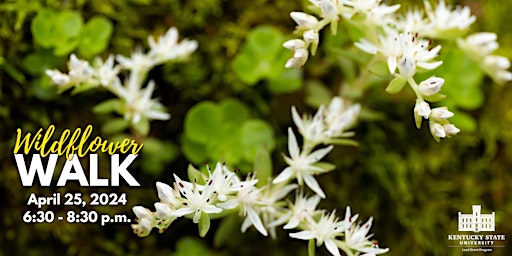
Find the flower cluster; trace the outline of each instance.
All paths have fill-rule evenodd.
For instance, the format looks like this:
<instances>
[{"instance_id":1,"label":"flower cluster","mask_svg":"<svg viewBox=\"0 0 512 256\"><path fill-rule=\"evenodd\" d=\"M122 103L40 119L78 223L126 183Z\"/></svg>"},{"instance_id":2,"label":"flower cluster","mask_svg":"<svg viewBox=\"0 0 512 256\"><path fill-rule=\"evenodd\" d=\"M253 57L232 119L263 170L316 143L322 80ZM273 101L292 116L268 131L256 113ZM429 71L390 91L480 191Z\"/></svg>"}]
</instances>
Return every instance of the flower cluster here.
<instances>
[{"instance_id":1,"label":"flower cluster","mask_svg":"<svg viewBox=\"0 0 512 256\"><path fill-rule=\"evenodd\" d=\"M329 213L324 209L317 209L320 199L327 197L313 175L329 172L334 169L334 165L319 161L332 150L333 146L329 144L339 142L340 138L348 137L354 134L346 131L354 125L359 112L359 105L346 105L340 97L334 97L328 107L321 106L314 117L300 117L296 109L292 107L293 118L305 140L301 150L292 128L288 129L288 150L291 157L283 156L288 166L273 179L267 178L269 182L265 185L261 185L256 177L250 175L243 181L224 164L218 163L212 172L207 165L207 172L200 172L192 167L188 169L190 183L175 175L173 187L160 182L155 183L160 201L154 204L155 212L141 206L132 207L138 222L131 225L135 233L141 237L149 235L152 229L157 228L161 233L175 220L180 217L187 217L198 223L200 235L204 236L208 230L211 217L227 214L234 210L238 210L240 216L245 217L241 227L242 233L252 226L263 235L275 237L276 227L284 225L283 229L287 230L296 229L300 230L289 234L292 238L315 241L317 246L325 245L331 255L340 255L340 249L350 255L357 253L367 253L364 255L373 255L385 253L390 249L378 247L378 243L369 239L373 236L368 234L372 219L371 217L364 225L354 223L359 215L352 216L348 206L345 215L345 220L339 221L334 210ZM309 197L304 194L304 184L316 194ZM287 197L294 189L296 193L294 202L287 201ZM324 148L314 150L319 144L328 144ZM296 179L297 183L291 182Z\"/></svg>"},{"instance_id":2,"label":"flower cluster","mask_svg":"<svg viewBox=\"0 0 512 256\"><path fill-rule=\"evenodd\" d=\"M464 38L471 24L475 22L476 17L471 14L469 7L450 6L441 0L434 7L428 1L424 1L424 11L418 8L410 10L403 15L396 14L401 5L386 5L380 0L309 0L320 19L313 15L302 12L292 12L291 17L298 24L295 32L302 35L303 39L293 39L284 43L284 47L294 51L294 55L285 65L289 68L298 68L304 65L310 53L315 54L319 41L319 33L325 26L330 25L332 33L335 35L339 21L344 21L351 26L359 28L364 34L355 45L359 49L375 56L367 68L371 69L371 63L376 63L380 58L386 61L390 74L394 76L386 91L390 93L398 93L407 83L417 96L414 112L417 127L420 128L423 117L428 120L432 136L437 140L457 134L460 130L447 120L454 115L445 107L431 108L430 103L438 101L445 97L439 92L444 83L442 78L434 76L418 84L415 80L415 75L424 70L433 70L442 65L442 61L435 60L441 49L441 44L435 45L433 39L438 43L449 40L456 41L461 50L473 60L496 82L501 84L512 79L512 73L506 70L510 67L510 61L503 56L491 55L498 47L495 33L476 33Z\"/></svg>"},{"instance_id":3,"label":"flower cluster","mask_svg":"<svg viewBox=\"0 0 512 256\"><path fill-rule=\"evenodd\" d=\"M116 95L121 101L116 111L124 115L124 118L133 124L137 124L143 120L166 120L170 118L170 115L164 111L164 107L155 99L152 97L155 87L154 81L149 81L146 87L142 87L148 72L155 66L165 62L185 60L197 47L197 41L183 40L178 43L178 30L174 27L169 29L165 35L155 40L151 35L148 40L150 49L146 54L139 49L134 52L129 58L118 54L115 58L112 54L104 61L97 57L92 65L87 61L79 59L72 53L68 62L68 74L63 73L58 70L47 70L46 73L59 88L60 92L73 87L78 92L93 88L100 87L104 88ZM123 74L126 79L123 83L118 76L122 70L130 71L129 75ZM116 65L114 59L118 62Z\"/></svg>"}]
</instances>

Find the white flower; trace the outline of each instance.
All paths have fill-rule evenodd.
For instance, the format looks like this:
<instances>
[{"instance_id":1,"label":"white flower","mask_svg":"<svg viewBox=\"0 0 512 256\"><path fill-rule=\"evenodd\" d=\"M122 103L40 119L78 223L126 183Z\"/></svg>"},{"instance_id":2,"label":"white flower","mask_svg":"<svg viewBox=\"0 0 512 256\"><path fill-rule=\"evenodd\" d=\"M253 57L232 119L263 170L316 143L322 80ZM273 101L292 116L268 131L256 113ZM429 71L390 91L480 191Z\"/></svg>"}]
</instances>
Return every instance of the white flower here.
<instances>
[{"instance_id":1,"label":"white flower","mask_svg":"<svg viewBox=\"0 0 512 256\"><path fill-rule=\"evenodd\" d=\"M322 214L321 218L316 222L311 219L307 229L296 233L290 233L290 237L298 239L307 240L316 239L316 245L320 246L324 243L328 251L333 255L338 256L340 255L339 250L336 244L336 237L341 235L344 230L345 232L345 225L343 221L338 221L338 219L335 215L335 210L328 215Z\"/></svg>"},{"instance_id":2,"label":"white flower","mask_svg":"<svg viewBox=\"0 0 512 256\"><path fill-rule=\"evenodd\" d=\"M360 104L349 105L344 102L342 98L338 97L333 97L329 105L325 114L325 124L326 130L325 135L332 138L337 137L348 137L354 134L350 132L346 132L356 121L359 115L360 109L361 109Z\"/></svg>"},{"instance_id":3,"label":"white flower","mask_svg":"<svg viewBox=\"0 0 512 256\"><path fill-rule=\"evenodd\" d=\"M309 54L308 50L305 48L299 48L294 51L294 56L287 61L285 65L286 68L299 68L304 65L308 58Z\"/></svg>"},{"instance_id":4,"label":"white flower","mask_svg":"<svg viewBox=\"0 0 512 256\"><path fill-rule=\"evenodd\" d=\"M493 55L489 55L484 57L483 63L484 69L497 83L501 84L506 82L512 80L512 73L506 70L511 67L510 61L506 57Z\"/></svg>"},{"instance_id":5,"label":"white flower","mask_svg":"<svg viewBox=\"0 0 512 256\"><path fill-rule=\"evenodd\" d=\"M370 238L374 235L373 234L367 235L371 227L373 218L370 217L368 221L364 224L362 226L353 224L348 228L346 229L345 234L346 243L350 248L366 253L380 254L388 252L390 250L387 248L379 248L377 244L368 240Z\"/></svg>"},{"instance_id":6,"label":"white flower","mask_svg":"<svg viewBox=\"0 0 512 256\"><path fill-rule=\"evenodd\" d=\"M130 225L133 229L135 234L136 234L141 237L145 237L145 236L149 235L152 229L156 224L156 220L152 212L149 210L141 206L134 206L132 209L135 214L137 218L136 221L139 223Z\"/></svg>"},{"instance_id":7,"label":"white flower","mask_svg":"<svg viewBox=\"0 0 512 256\"><path fill-rule=\"evenodd\" d=\"M441 124L440 124L436 122L430 122L430 130L432 135L436 138L445 138L446 136L446 132Z\"/></svg>"},{"instance_id":8,"label":"white flower","mask_svg":"<svg viewBox=\"0 0 512 256\"><path fill-rule=\"evenodd\" d=\"M96 63L97 65L95 75L98 80L99 80L100 84L104 86L108 86L112 83L114 82L118 82L119 83L118 73L120 72L121 67L119 66L114 66L114 57L113 55L109 55L109 57L103 63L100 57L96 57Z\"/></svg>"},{"instance_id":9,"label":"white flower","mask_svg":"<svg viewBox=\"0 0 512 256\"><path fill-rule=\"evenodd\" d=\"M428 103L424 101L421 101L417 99L416 102L414 110L415 114L416 114L426 119L428 119L431 113L431 111L430 107Z\"/></svg>"},{"instance_id":10,"label":"white flower","mask_svg":"<svg viewBox=\"0 0 512 256\"><path fill-rule=\"evenodd\" d=\"M323 117L324 111L324 107L325 106L321 105L313 117L305 115L301 118L294 105L292 108L292 118L299 131L305 139L314 143L317 144L325 142L327 138L325 138L323 133L325 129Z\"/></svg>"},{"instance_id":11,"label":"white flower","mask_svg":"<svg viewBox=\"0 0 512 256\"><path fill-rule=\"evenodd\" d=\"M437 77L433 76L421 82L418 87L419 92L423 95L427 96L431 96L439 92L444 84L444 79L439 77Z\"/></svg>"},{"instance_id":12,"label":"white flower","mask_svg":"<svg viewBox=\"0 0 512 256\"><path fill-rule=\"evenodd\" d=\"M400 75L406 79L413 77L416 72L416 66L415 62L412 57L411 57L404 55L400 60L398 67L398 68Z\"/></svg>"},{"instance_id":13,"label":"white flower","mask_svg":"<svg viewBox=\"0 0 512 256\"><path fill-rule=\"evenodd\" d=\"M179 192L177 192L170 186L164 183L160 182L156 182L157 193L160 200L164 203L168 204L172 206L176 206L178 204Z\"/></svg>"},{"instance_id":14,"label":"white flower","mask_svg":"<svg viewBox=\"0 0 512 256\"><path fill-rule=\"evenodd\" d=\"M94 83L92 77L93 79L94 70L89 64L87 61L81 60L77 58L75 54L71 54L70 59L68 62L68 67L69 71L68 74L70 79L70 83L77 84L84 83L89 84Z\"/></svg>"},{"instance_id":15,"label":"white flower","mask_svg":"<svg viewBox=\"0 0 512 256\"><path fill-rule=\"evenodd\" d=\"M311 45L311 53L313 56L316 52L319 42L319 35L317 31L312 29L305 32L304 31L303 37L305 42L309 45Z\"/></svg>"},{"instance_id":16,"label":"white flower","mask_svg":"<svg viewBox=\"0 0 512 256\"><path fill-rule=\"evenodd\" d=\"M60 88L61 87L68 85L70 82L70 77L66 74L62 73L58 70L54 69L56 70L46 70L45 73L52 79L53 83L57 84Z\"/></svg>"},{"instance_id":17,"label":"white flower","mask_svg":"<svg viewBox=\"0 0 512 256\"><path fill-rule=\"evenodd\" d=\"M455 125L451 124L445 124L444 123L443 128L445 131L447 136L450 137L451 135L455 135L459 133L460 131Z\"/></svg>"},{"instance_id":18,"label":"white flower","mask_svg":"<svg viewBox=\"0 0 512 256\"><path fill-rule=\"evenodd\" d=\"M152 58L142 52L140 48L131 54L130 58L121 55L117 55L116 58L120 65L124 68L129 70L133 72L146 72L150 69L156 64L152 59Z\"/></svg>"},{"instance_id":19,"label":"white flower","mask_svg":"<svg viewBox=\"0 0 512 256\"><path fill-rule=\"evenodd\" d=\"M305 49L306 47L306 42L300 39L292 39L290 40L289 40L284 43L283 42L283 47L284 47L291 50L295 51L299 49Z\"/></svg>"},{"instance_id":20,"label":"white flower","mask_svg":"<svg viewBox=\"0 0 512 256\"><path fill-rule=\"evenodd\" d=\"M152 35L148 37L148 41L150 48L150 50L148 54L150 58L154 59L155 64L159 64L167 61L180 59L188 57L189 55L197 49L197 41L182 40L179 44L178 39L179 36L178 31L175 27L171 27L166 33L165 35L160 37L155 41Z\"/></svg>"},{"instance_id":21,"label":"white flower","mask_svg":"<svg viewBox=\"0 0 512 256\"><path fill-rule=\"evenodd\" d=\"M271 225L276 221L277 215L283 211L289 212L289 209L286 209L282 206L286 204L282 199L286 196L293 190L297 188L297 184L288 184L282 183L276 184L268 183L263 189L261 195L259 199L259 204L262 206L258 208L262 213L263 222L267 228L272 238L276 238L275 225Z\"/></svg>"},{"instance_id":22,"label":"white flower","mask_svg":"<svg viewBox=\"0 0 512 256\"><path fill-rule=\"evenodd\" d=\"M286 225L282 228L287 229L293 229L299 226L300 223L304 223L308 218L311 218L320 212L316 208L321 199L320 196L316 195L308 198L303 196L302 192L296 195L294 204L290 206L290 210L284 215L280 218L283 222L287 221Z\"/></svg>"},{"instance_id":23,"label":"white flower","mask_svg":"<svg viewBox=\"0 0 512 256\"><path fill-rule=\"evenodd\" d=\"M151 80L148 84L147 87L141 90L133 89L126 89L126 87L120 86L115 87L113 90L120 98L124 100L125 104L124 115L126 120L131 120L133 124L138 123L143 117L149 119L162 120L166 120L170 118L169 114L163 111L163 106L157 101L151 98L155 86L154 81Z\"/></svg>"},{"instance_id":24,"label":"white flower","mask_svg":"<svg viewBox=\"0 0 512 256\"><path fill-rule=\"evenodd\" d=\"M218 162L214 171L210 176L210 180L214 181L212 186L213 186L219 200L223 202L227 200L228 196L229 195L240 190L244 187L250 187L255 185L259 180L250 180L242 182L234 172L229 171L227 167L219 162Z\"/></svg>"},{"instance_id":25,"label":"white flower","mask_svg":"<svg viewBox=\"0 0 512 256\"><path fill-rule=\"evenodd\" d=\"M362 50L371 54L377 54L379 53L387 57L387 62L390 73L394 74L397 68L399 68L400 74L407 79L416 72L416 67L430 70L436 68L442 64L442 61L432 61L438 54L442 46L439 45L430 49L430 42L426 40L421 39L409 32L397 34L396 32L391 31L385 36L379 36L379 43L372 43L364 39L354 44Z\"/></svg>"},{"instance_id":26,"label":"white flower","mask_svg":"<svg viewBox=\"0 0 512 256\"><path fill-rule=\"evenodd\" d=\"M461 36L477 18L475 16L471 15L469 7L465 6L465 7L458 6L453 10L451 10L451 6L447 6L443 0L440 0L434 11L428 0L425 0L425 6L426 12L431 24L431 28L425 31L425 35L429 37L445 39L455 38Z\"/></svg>"},{"instance_id":27,"label":"white flower","mask_svg":"<svg viewBox=\"0 0 512 256\"><path fill-rule=\"evenodd\" d=\"M293 20L297 23L296 29L299 30L307 30L315 28L315 27L318 23L318 19L315 17L311 15L301 12L291 12L290 15Z\"/></svg>"},{"instance_id":28,"label":"white flower","mask_svg":"<svg viewBox=\"0 0 512 256\"><path fill-rule=\"evenodd\" d=\"M211 180L205 185L202 191L199 191L199 189L195 183L193 183L191 188L190 184L186 185L186 182L181 180L178 176L174 174L177 186L180 192L186 199L182 207L176 210L174 214L179 217L189 214L194 213L193 222L198 223L201 216L201 211L209 214L214 213L218 213L222 212L222 209L216 206L212 205L212 198L214 195L214 191Z\"/></svg>"},{"instance_id":29,"label":"white flower","mask_svg":"<svg viewBox=\"0 0 512 256\"><path fill-rule=\"evenodd\" d=\"M499 48L499 45L496 41L497 37L496 33L483 32L479 33L476 33L469 36L465 39L461 39L457 40L458 45L466 54L469 57L479 64L482 69L498 84L502 84L508 81L512 80L512 73L507 70L510 66L510 61L506 58L502 56L491 55L492 52Z\"/></svg>"},{"instance_id":30,"label":"white flower","mask_svg":"<svg viewBox=\"0 0 512 256\"><path fill-rule=\"evenodd\" d=\"M321 159L332 150L333 146L332 146L317 150L308 155L300 154L300 150L295 135L290 127L287 132L289 137L288 146L289 153L291 158L284 156L286 163L290 165L284 169L273 181L274 184L280 183L288 180L292 178L297 178L299 185L301 185L305 182L307 186L324 199L325 195L318 183L313 176L313 175L325 172L322 168L312 165Z\"/></svg>"},{"instance_id":31,"label":"white flower","mask_svg":"<svg viewBox=\"0 0 512 256\"><path fill-rule=\"evenodd\" d=\"M389 23L393 22L392 14L396 12L400 8L399 4L391 6L382 3L382 0L355 0L351 1L343 1L344 5L351 7L351 9L343 12L342 14L345 18L349 19L358 14L366 18L364 22L368 24L368 27L375 27L375 25L384 27Z\"/></svg>"},{"instance_id":32,"label":"white flower","mask_svg":"<svg viewBox=\"0 0 512 256\"><path fill-rule=\"evenodd\" d=\"M408 10L404 15L400 17L397 23L397 27L402 31L410 31L414 33L419 33L420 35L424 35L424 31L428 30L431 25L429 21L428 20L424 18L424 14L423 10L415 8L416 9Z\"/></svg>"},{"instance_id":33,"label":"white flower","mask_svg":"<svg viewBox=\"0 0 512 256\"><path fill-rule=\"evenodd\" d=\"M450 112L447 107L438 107L431 110L431 117L435 119L442 120L444 120L450 118L454 116L454 113Z\"/></svg>"}]
</instances>

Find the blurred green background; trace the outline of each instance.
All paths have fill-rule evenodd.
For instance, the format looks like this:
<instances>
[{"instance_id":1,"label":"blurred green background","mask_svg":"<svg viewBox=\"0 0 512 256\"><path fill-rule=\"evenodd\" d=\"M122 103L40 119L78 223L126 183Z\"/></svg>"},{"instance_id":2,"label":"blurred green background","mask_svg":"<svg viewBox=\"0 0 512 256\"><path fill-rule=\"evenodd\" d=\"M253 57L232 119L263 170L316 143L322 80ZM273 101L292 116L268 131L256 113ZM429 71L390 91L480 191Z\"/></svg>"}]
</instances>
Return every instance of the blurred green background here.
<instances>
[{"instance_id":1,"label":"blurred green background","mask_svg":"<svg viewBox=\"0 0 512 256\"><path fill-rule=\"evenodd\" d=\"M200 101L210 100L217 103L227 98L236 98L247 107L250 117L265 121L274 131L275 149L273 156L275 173L283 168L284 162L278 153L286 151L286 128L291 125L290 107L295 104L301 112L313 112L320 96L337 94L339 83L346 75L345 60L330 51L329 46L337 42L325 43L316 57L310 58L303 71L288 72L272 65L284 63L291 53L285 50L255 57L254 63L268 63L258 67L242 66L244 52L251 44L250 36L261 24L277 42L290 38L295 25L289 17L289 12L306 9L306 1L269 0L107 0L78 1L36 0L0 1L0 163L1 209L0 255L306 255L307 243L289 238L281 229L276 240L263 237L253 229L242 235L239 230L241 221L238 217L214 221L206 239L199 239L196 225L188 220L177 220L163 235L156 232L142 239L134 235L129 224L113 224L102 227L98 224L68 224L54 221L50 224L24 224L21 215L27 210L38 210L25 204L31 192L49 196L54 192L105 192L128 193L127 206L107 206L87 209L109 214L122 213L133 216L130 208L135 205L151 206L157 199L154 185L156 181L171 182L173 171L183 176L189 162L200 163L212 154L193 160L194 151L184 146L187 140L183 125L187 111ZM493 255L512 255L512 198L512 100L511 85L497 86L487 77L469 89L460 83L450 96L456 103L451 103L464 120L459 120L465 128L459 135L436 144L425 126L420 130L415 130L410 95L388 95L384 92L385 84L370 88L360 101L365 108L379 111L362 120L355 130L360 147L336 147L327 159L337 165L336 171L318 177L328 197L320 206L329 209L336 208L341 213L347 204L363 219L374 216L373 232L381 247L390 247L389 255L481 255L477 253L464 254L458 249L448 248L447 234L457 234L457 212L471 213L471 205L482 205L482 213L496 212L496 233L507 235L507 248L495 248ZM85 23L95 17L104 17L114 26L110 36L105 34L106 43L80 46L80 42L70 42L83 59L98 53L105 58L109 53L128 54L138 46L147 46L147 35L160 35L172 26L177 26L181 36L197 40L200 46L188 62L158 66L149 74L158 86L156 94L172 115L171 121L153 121L148 137L113 129L106 124L112 116L95 114L92 110L97 103L112 96L106 92L93 91L74 96L67 92L58 95L43 73L48 67L64 70L68 52L58 39L54 44L65 53L57 52L35 40L31 27L33 19L44 8L60 13L71 9L80 15ZM58 133L65 129L83 128L89 123L95 126L95 134L105 138L132 137L146 144L143 152L131 167L142 187L84 188L72 183L60 188L22 187L12 154L16 129L34 132L51 124L56 125ZM498 33L501 46L499 54L512 58L512 2L508 1L447 1L448 3L469 5L479 20L472 27L472 31L491 31ZM390 1L402 4L401 12L414 5L422 5L422 1ZM43 207L60 215L75 207ZM238 161L237 166L250 172L250 160ZM323 247L318 249L318 255L330 255ZM466 76L463 69L459 76Z\"/></svg>"}]
</instances>

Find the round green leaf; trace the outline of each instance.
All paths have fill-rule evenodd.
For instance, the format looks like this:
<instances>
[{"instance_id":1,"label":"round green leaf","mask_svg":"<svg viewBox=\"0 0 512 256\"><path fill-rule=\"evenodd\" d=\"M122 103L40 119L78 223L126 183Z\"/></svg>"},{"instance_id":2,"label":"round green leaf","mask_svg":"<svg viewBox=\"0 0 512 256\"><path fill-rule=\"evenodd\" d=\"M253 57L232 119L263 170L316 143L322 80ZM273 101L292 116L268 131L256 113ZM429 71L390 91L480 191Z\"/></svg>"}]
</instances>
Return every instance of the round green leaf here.
<instances>
[{"instance_id":1,"label":"round green leaf","mask_svg":"<svg viewBox=\"0 0 512 256\"><path fill-rule=\"evenodd\" d=\"M31 26L31 31L35 42L40 45L44 47L50 47L53 45L54 41L59 39L54 37L54 33L57 14L53 10L47 9L42 9L36 16L33 20Z\"/></svg>"},{"instance_id":2,"label":"round green leaf","mask_svg":"<svg viewBox=\"0 0 512 256\"><path fill-rule=\"evenodd\" d=\"M261 120L252 119L247 121L243 124L241 129L242 133L241 144L244 149L244 156L247 161L252 162L254 159L259 148L263 145L270 151L274 148L275 144L273 130L269 124Z\"/></svg>"},{"instance_id":3,"label":"round green leaf","mask_svg":"<svg viewBox=\"0 0 512 256\"><path fill-rule=\"evenodd\" d=\"M222 100L219 105L223 113L223 121L226 123L234 124L239 125L244 121L249 118L249 110L245 104L238 100L233 98L230 98Z\"/></svg>"},{"instance_id":4,"label":"round green leaf","mask_svg":"<svg viewBox=\"0 0 512 256\"><path fill-rule=\"evenodd\" d=\"M106 18L102 16L94 16L86 23L79 40L78 47L79 52L83 55L89 57L99 54L107 48L109 41L113 31L113 26L111 21Z\"/></svg>"},{"instance_id":5,"label":"round green leaf","mask_svg":"<svg viewBox=\"0 0 512 256\"><path fill-rule=\"evenodd\" d=\"M222 111L214 102L204 101L192 107L188 112L185 118L184 125L184 131L186 136L192 141L197 143L206 144L210 140L219 134L221 128L222 116Z\"/></svg>"},{"instance_id":6,"label":"round green leaf","mask_svg":"<svg viewBox=\"0 0 512 256\"><path fill-rule=\"evenodd\" d=\"M181 148L184 155L189 161L195 164L200 164L205 162L207 158L206 151L204 145L195 142L189 139L188 137L184 136L182 140Z\"/></svg>"},{"instance_id":7,"label":"round green leaf","mask_svg":"<svg viewBox=\"0 0 512 256\"><path fill-rule=\"evenodd\" d=\"M282 73L280 77L274 79L270 79L268 85L268 89L274 93L288 93L296 91L301 88L302 84L301 74L302 74L300 70L296 69L289 69Z\"/></svg>"}]
</instances>

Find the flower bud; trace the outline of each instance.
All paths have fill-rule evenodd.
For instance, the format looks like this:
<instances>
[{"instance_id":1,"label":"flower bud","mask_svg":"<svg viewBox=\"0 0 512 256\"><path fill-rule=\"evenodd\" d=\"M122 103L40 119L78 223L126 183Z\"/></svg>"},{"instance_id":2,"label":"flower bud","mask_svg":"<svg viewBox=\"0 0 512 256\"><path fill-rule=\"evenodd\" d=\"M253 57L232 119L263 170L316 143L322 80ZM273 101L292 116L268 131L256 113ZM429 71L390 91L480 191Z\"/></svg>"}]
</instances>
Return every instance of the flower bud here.
<instances>
[{"instance_id":1,"label":"flower bud","mask_svg":"<svg viewBox=\"0 0 512 256\"><path fill-rule=\"evenodd\" d=\"M175 216L172 213L172 209L166 204L158 202L157 201L154 205L156 210L156 216L161 219L167 219Z\"/></svg>"},{"instance_id":2,"label":"flower bud","mask_svg":"<svg viewBox=\"0 0 512 256\"><path fill-rule=\"evenodd\" d=\"M450 118L454 116L454 113L448 111L447 107L440 107L432 109L431 114L432 118L436 119L440 119L442 120Z\"/></svg>"},{"instance_id":3,"label":"flower bud","mask_svg":"<svg viewBox=\"0 0 512 256\"><path fill-rule=\"evenodd\" d=\"M142 206L134 206L132 209L134 213L137 217L139 219L145 219L149 218L150 220L152 214L149 210Z\"/></svg>"},{"instance_id":4,"label":"flower bud","mask_svg":"<svg viewBox=\"0 0 512 256\"><path fill-rule=\"evenodd\" d=\"M441 124L435 122L431 122L430 124L430 128L431 134L439 138L444 138L446 137L446 133L445 130Z\"/></svg>"},{"instance_id":5,"label":"flower bud","mask_svg":"<svg viewBox=\"0 0 512 256\"><path fill-rule=\"evenodd\" d=\"M416 64L415 64L413 59L408 57L404 55L401 59L398 66L399 72L405 79L411 78L416 72Z\"/></svg>"},{"instance_id":6,"label":"flower bud","mask_svg":"<svg viewBox=\"0 0 512 256\"><path fill-rule=\"evenodd\" d=\"M317 18L311 15L301 12L291 12L290 15L293 20L298 24L297 29L311 29L315 27L318 23L318 22Z\"/></svg>"},{"instance_id":7,"label":"flower bud","mask_svg":"<svg viewBox=\"0 0 512 256\"><path fill-rule=\"evenodd\" d=\"M445 79L433 76L419 84L418 89L422 95L429 96L431 96L439 92L444 84L444 80Z\"/></svg>"},{"instance_id":8,"label":"flower bud","mask_svg":"<svg viewBox=\"0 0 512 256\"><path fill-rule=\"evenodd\" d=\"M447 135L455 135L459 133L460 132L460 128L459 130L455 125L451 124L446 124L442 126L444 127L443 128Z\"/></svg>"},{"instance_id":9,"label":"flower bud","mask_svg":"<svg viewBox=\"0 0 512 256\"><path fill-rule=\"evenodd\" d=\"M306 46L306 44L303 40L299 39L291 39L293 40L289 40L284 43L283 44L284 47L291 50L295 51L299 49L304 49Z\"/></svg>"},{"instance_id":10,"label":"flower bud","mask_svg":"<svg viewBox=\"0 0 512 256\"><path fill-rule=\"evenodd\" d=\"M428 119L431 113L431 110L429 105L427 102L423 101L416 100L416 104L414 110L414 112L418 115L423 117L426 119Z\"/></svg>"},{"instance_id":11,"label":"flower bud","mask_svg":"<svg viewBox=\"0 0 512 256\"><path fill-rule=\"evenodd\" d=\"M173 193L173 189L168 185L164 183L160 182L156 182L156 185L158 196L162 202L167 203L171 205L175 205L176 203L176 199Z\"/></svg>"}]
</instances>

